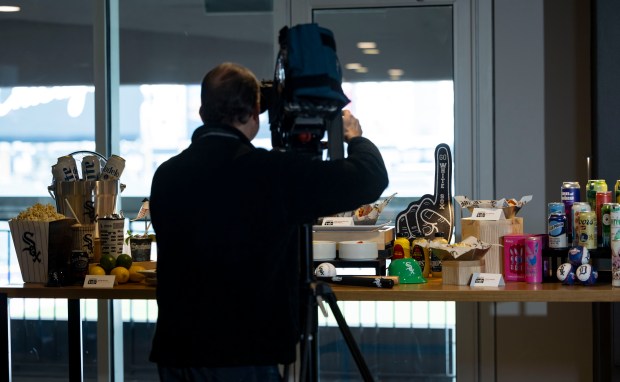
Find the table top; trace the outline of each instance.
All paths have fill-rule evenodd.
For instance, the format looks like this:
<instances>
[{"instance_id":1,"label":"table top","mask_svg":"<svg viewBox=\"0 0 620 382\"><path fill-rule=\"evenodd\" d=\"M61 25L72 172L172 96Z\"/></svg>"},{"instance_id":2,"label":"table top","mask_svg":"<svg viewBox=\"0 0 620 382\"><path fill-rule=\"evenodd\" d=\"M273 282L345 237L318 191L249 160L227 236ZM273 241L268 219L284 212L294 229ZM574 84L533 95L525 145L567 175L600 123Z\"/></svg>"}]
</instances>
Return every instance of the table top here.
<instances>
[{"instance_id":1,"label":"table top","mask_svg":"<svg viewBox=\"0 0 620 382\"><path fill-rule=\"evenodd\" d=\"M528 284L523 282L508 282L502 287L475 287L451 285L443 285L441 280L430 280L426 284L400 284L391 289L384 289L371 287L336 285L330 286L338 300L347 301L446 301L471 302L620 302L620 288L614 288L608 283L602 283L590 286L577 285L567 286L557 283ZM26 283L0 286L0 294L5 294L10 298L49 298L72 299L155 299L155 287L140 283L130 283L119 285L109 289L84 288L81 286L49 287L36 283Z\"/></svg>"}]
</instances>

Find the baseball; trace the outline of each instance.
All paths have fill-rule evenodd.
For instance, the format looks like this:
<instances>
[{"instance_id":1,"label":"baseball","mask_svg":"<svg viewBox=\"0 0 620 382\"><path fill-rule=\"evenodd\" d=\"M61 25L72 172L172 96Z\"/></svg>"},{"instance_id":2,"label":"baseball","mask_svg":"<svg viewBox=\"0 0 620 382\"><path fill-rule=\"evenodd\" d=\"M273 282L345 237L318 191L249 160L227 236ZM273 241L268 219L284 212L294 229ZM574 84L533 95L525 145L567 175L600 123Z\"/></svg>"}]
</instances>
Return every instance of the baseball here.
<instances>
[{"instance_id":1,"label":"baseball","mask_svg":"<svg viewBox=\"0 0 620 382\"><path fill-rule=\"evenodd\" d=\"M320 277L332 277L337 275L336 269L334 265L330 263L320 263L315 270L315 276Z\"/></svg>"}]
</instances>

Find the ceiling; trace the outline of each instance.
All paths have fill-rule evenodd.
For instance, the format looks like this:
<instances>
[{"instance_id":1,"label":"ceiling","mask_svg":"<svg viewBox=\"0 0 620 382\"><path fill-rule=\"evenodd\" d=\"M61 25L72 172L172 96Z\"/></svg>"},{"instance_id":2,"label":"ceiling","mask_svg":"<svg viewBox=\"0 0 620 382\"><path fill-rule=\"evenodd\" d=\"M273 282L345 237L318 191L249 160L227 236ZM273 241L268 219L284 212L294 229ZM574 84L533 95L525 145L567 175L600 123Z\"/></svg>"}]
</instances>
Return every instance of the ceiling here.
<instances>
[{"instance_id":1,"label":"ceiling","mask_svg":"<svg viewBox=\"0 0 620 382\"><path fill-rule=\"evenodd\" d=\"M223 60L240 62L255 71L260 78L271 78L273 70L275 37L271 0L160 0L119 1L119 18L121 33L121 81L141 83L159 82L196 82L207 68ZM343 66L350 62L358 62L368 68L368 73L359 73L349 70L343 70L346 81L369 81L388 80L387 70L400 67L405 73L401 79L422 80L452 79L452 10L450 6L425 6L425 7L324 10L315 11L315 21L334 32L337 42L338 55ZM56 81L64 76L85 81L81 76L92 76L92 28L95 2L82 0L11 0L22 8L21 12L0 14L0 35L11 36L6 46L10 53L0 55L0 86L15 83L46 83L44 71L52 70L49 81ZM373 56L365 55L356 46L357 41L375 41L381 53ZM33 50L50 59L39 63L33 62L32 56Z\"/></svg>"}]
</instances>

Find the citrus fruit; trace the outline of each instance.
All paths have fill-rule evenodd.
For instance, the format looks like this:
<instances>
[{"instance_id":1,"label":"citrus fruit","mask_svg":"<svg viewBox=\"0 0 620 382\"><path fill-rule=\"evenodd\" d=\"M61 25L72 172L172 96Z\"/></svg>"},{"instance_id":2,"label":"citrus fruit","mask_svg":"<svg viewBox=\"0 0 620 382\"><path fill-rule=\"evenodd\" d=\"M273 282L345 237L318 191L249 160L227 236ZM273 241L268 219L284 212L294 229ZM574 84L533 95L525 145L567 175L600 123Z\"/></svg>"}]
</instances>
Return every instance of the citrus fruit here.
<instances>
[{"instance_id":1,"label":"citrus fruit","mask_svg":"<svg viewBox=\"0 0 620 382\"><path fill-rule=\"evenodd\" d=\"M116 259L116 266L121 266L126 268L128 270L131 266L133 261L130 255L126 254L122 254L118 255Z\"/></svg>"},{"instance_id":2,"label":"citrus fruit","mask_svg":"<svg viewBox=\"0 0 620 382\"><path fill-rule=\"evenodd\" d=\"M142 274L138 272L146 269L142 266L140 265L132 265L129 269L129 281L134 282L141 282L145 277L146 276Z\"/></svg>"},{"instance_id":3,"label":"citrus fruit","mask_svg":"<svg viewBox=\"0 0 620 382\"><path fill-rule=\"evenodd\" d=\"M98 265L92 265L90 266L89 267L89 275L105 275L106 273L105 269Z\"/></svg>"},{"instance_id":4,"label":"citrus fruit","mask_svg":"<svg viewBox=\"0 0 620 382\"><path fill-rule=\"evenodd\" d=\"M129 279L130 274L128 269L124 267L120 266L116 266L118 267L114 267L110 272L110 276L111 275L117 276L116 277L115 281L120 284L126 283Z\"/></svg>"},{"instance_id":5,"label":"citrus fruit","mask_svg":"<svg viewBox=\"0 0 620 382\"><path fill-rule=\"evenodd\" d=\"M108 273L116 266L116 260L114 256L110 254L105 254L101 256L100 262L100 266Z\"/></svg>"}]
</instances>

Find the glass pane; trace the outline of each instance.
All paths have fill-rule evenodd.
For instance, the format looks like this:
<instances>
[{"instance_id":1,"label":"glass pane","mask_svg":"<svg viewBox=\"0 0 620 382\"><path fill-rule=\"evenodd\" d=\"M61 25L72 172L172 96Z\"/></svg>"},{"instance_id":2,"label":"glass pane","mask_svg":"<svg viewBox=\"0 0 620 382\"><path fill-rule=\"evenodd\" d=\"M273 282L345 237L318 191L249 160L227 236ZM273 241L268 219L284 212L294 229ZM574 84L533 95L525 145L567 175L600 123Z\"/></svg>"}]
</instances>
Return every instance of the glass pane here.
<instances>
[{"instance_id":1,"label":"glass pane","mask_svg":"<svg viewBox=\"0 0 620 382\"><path fill-rule=\"evenodd\" d=\"M152 176L158 165L187 147L192 133L201 123L198 113L200 105L200 83L205 73L221 62L230 61L244 65L251 69L259 79L269 79L273 77L275 35L270 1L229 3L212 1L205 4L198 2L187 3L174 0L163 0L156 3L145 1L120 2L120 77L121 85L120 92L121 130L120 155L126 159L126 167L123 173L123 181L128 186L122 195L142 197L149 195ZM265 122L255 144L270 144L269 126ZM235 26L232 33L230 26Z\"/></svg>"},{"instance_id":2,"label":"glass pane","mask_svg":"<svg viewBox=\"0 0 620 382\"><path fill-rule=\"evenodd\" d=\"M434 148L441 143L446 143L453 148L454 134L454 94L453 75L452 6L422 6L421 7L314 10L314 21L334 32L339 60L343 69L343 88L352 102L347 106L360 120L365 135L379 146L390 173L390 186L384 193L388 195L397 192L399 197L413 197L431 193L434 189Z\"/></svg>"},{"instance_id":3,"label":"glass pane","mask_svg":"<svg viewBox=\"0 0 620 382\"><path fill-rule=\"evenodd\" d=\"M432 194L435 189L435 147L442 142L454 148L454 95L452 6L419 6L390 8L314 10L314 21L332 31L335 36L338 55L343 71L343 89L352 102L347 106L360 120L365 136L378 145L390 173L390 185L384 195L398 194L381 216L381 221L395 221L396 214L405 209L408 203L425 194ZM416 379L428 381L455 381L455 315L453 302L346 302L339 304L369 367L380 380L401 381ZM320 380L332 381L346 379L357 380L360 376L333 319L329 318L320 322Z\"/></svg>"},{"instance_id":4,"label":"glass pane","mask_svg":"<svg viewBox=\"0 0 620 382\"><path fill-rule=\"evenodd\" d=\"M93 26L93 10L91 1L66 0L61 8L53 2L37 1L22 1L20 12L0 13L0 33L2 37L2 53L0 57L0 196L48 196L47 187L52 183L51 165L56 163L58 157L75 151L94 149ZM63 10L70 6L72 11L69 15ZM72 49L66 49L69 40Z\"/></svg>"}]
</instances>

